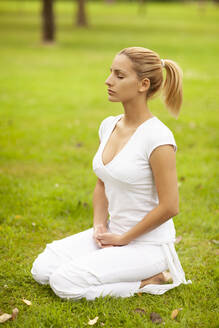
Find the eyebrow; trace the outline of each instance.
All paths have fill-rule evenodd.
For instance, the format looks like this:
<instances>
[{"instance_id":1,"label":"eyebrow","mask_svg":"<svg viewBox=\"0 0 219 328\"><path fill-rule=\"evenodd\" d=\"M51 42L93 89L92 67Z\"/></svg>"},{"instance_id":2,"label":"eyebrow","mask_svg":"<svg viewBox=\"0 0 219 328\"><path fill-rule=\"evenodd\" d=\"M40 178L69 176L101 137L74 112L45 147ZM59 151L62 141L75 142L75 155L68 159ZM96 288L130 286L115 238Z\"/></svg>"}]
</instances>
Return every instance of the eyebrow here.
<instances>
[{"instance_id":1,"label":"eyebrow","mask_svg":"<svg viewBox=\"0 0 219 328\"><path fill-rule=\"evenodd\" d=\"M123 73L127 73L125 71L117 69L116 69L114 71L119 73L119 72ZM110 72L112 70L111 66L110 68Z\"/></svg>"}]
</instances>

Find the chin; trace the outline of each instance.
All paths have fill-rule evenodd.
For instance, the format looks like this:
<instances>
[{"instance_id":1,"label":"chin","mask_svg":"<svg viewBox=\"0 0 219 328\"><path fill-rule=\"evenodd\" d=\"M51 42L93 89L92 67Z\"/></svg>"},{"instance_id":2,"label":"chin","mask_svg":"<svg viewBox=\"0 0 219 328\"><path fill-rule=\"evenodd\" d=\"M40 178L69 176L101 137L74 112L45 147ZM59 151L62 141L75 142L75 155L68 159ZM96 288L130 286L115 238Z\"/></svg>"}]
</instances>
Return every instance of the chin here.
<instances>
[{"instance_id":1,"label":"chin","mask_svg":"<svg viewBox=\"0 0 219 328\"><path fill-rule=\"evenodd\" d=\"M108 100L111 102L120 102L120 100L110 99Z\"/></svg>"},{"instance_id":2,"label":"chin","mask_svg":"<svg viewBox=\"0 0 219 328\"><path fill-rule=\"evenodd\" d=\"M109 96L108 99L110 102L120 102L120 100L115 98L114 100L114 98Z\"/></svg>"}]
</instances>

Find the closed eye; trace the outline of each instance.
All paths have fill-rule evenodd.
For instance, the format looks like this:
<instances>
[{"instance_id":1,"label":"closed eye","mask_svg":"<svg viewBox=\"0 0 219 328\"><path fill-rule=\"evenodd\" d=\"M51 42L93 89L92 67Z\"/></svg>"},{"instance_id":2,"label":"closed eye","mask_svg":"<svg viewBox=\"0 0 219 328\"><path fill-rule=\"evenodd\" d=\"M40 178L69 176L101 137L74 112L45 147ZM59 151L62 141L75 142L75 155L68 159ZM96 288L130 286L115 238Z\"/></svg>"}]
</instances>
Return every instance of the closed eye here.
<instances>
[{"instance_id":1,"label":"closed eye","mask_svg":"<svg viewBox=\"0 0 219 328\"><path fill-rule=\"evenodd\" d=\"M120 76L116 76L120 79L123 79L125 77ZM112 72L112 69L110 67L110 72Z\"/></svg>"}]
</instances>

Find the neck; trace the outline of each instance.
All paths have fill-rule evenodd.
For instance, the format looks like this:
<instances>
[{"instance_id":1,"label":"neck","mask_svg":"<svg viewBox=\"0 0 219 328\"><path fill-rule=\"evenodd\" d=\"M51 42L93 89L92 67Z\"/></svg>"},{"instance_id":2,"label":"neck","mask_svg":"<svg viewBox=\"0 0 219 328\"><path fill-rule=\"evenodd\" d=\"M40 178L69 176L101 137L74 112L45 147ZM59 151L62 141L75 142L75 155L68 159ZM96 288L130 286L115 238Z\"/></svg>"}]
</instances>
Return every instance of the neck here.
<instances>
[{"instance_id":1,"label":"neck","mask_svg":"<svg viewBox=\"0 0 219 328\"><path fill-rule=\"evenodd\" d=\"M124 116L123 121L125 125L130 127L137 126L146 120L154 116L150 111L147 105L145 98L141 98L130 100L127 102L122 102L124 109Z\"/></svg>"}]
</instances>

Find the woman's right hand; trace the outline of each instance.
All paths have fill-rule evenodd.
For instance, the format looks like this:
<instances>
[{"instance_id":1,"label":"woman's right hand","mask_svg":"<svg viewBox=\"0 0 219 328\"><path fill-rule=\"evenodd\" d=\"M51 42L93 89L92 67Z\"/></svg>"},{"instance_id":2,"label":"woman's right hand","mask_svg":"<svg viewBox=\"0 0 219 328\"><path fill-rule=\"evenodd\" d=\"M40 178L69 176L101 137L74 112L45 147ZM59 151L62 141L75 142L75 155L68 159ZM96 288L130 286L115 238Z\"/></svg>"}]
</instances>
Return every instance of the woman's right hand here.
<instances>
[{"instance_id":1,"label":"woman's right hand","mask_svg":"<svg viewBox=\"0 0 219 328\"><path fill-rule=\"evenodd\" d=\"M96 237L98 233L103 233L108 232L108 230L106 226L102 224L97 224L99 225L95 225L93 228L93 236L94 240L99 247L101 248L110 247L114 245L102 245L101 243Z\"/></svg>"}]
</instances>

